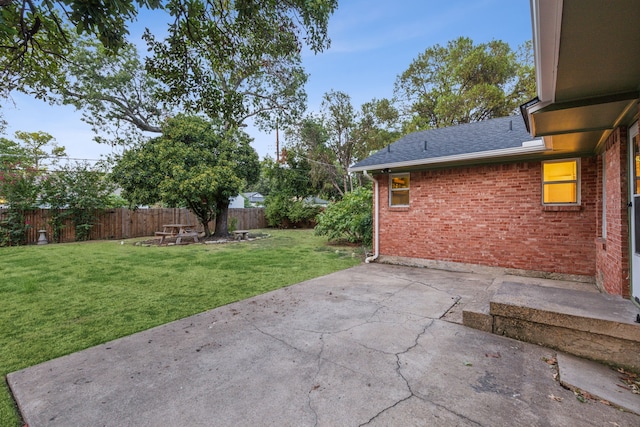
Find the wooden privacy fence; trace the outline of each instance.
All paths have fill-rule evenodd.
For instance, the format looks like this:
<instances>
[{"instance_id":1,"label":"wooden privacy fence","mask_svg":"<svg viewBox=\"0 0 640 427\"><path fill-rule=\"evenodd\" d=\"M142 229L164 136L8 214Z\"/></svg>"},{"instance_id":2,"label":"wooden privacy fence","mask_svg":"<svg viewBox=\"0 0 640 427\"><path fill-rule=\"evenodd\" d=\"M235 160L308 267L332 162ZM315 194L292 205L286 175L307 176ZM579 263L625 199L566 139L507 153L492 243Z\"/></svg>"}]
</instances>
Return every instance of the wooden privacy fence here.
<instances>
[{"instance_id":1,"label":"wooden privacy fence","mask_svg":"<svg viewBox=\"0 0 640 427\"><path fill-rule=\"evenodd\" d=\"M163 224L175 224L180 223L197 225L197 231L203 231L203 227L193 213L186 209L174 208L129 210L124 208L107 209L98 215L90 234L90 240L119 239L138 237L153 236L155 231L162 230ZM236 229L243 229L247 230L268 227L263 208L246 208L244 209L229 209L228 222L230 226L235 218L236 224ZM47 230L47 238L49 242L53 242L53 232L49 223L49 209L40 209L27 213L26 220L30 227L28 234L27 243L32 244L38 242L38 230L43 229ZM75 242L75 232L72 221L68 220L61 231L60 242ZM8 209L0 209L0 220L4 219ZM209 226L212 234L216 226L213 221Z\"/></svg>"}]
</instances>

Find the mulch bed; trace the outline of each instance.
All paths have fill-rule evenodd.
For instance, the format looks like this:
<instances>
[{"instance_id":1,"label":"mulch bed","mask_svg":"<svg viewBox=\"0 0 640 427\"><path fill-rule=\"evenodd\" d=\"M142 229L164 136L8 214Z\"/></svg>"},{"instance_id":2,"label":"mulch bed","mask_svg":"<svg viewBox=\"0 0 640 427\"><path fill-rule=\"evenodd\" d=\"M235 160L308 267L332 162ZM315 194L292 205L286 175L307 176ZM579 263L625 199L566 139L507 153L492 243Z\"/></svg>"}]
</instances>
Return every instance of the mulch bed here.
<instances>
[{"instance_id":1,"label":"mulch bed","mask_svg":"<svg viewBox=\"0 0 640 427\"><path fill-rule=\"evenodd\" d=\"M217 244L234 243L247 242L270 237L270 235L266 233L254 232L256 233L250 232L248 235L248 239L244 240L236 240L232 234L225 238L217 236L211 236L207 238L199 237L199 242L194 242L192 238L183 238L180 245L199 244ZM160 237L156 237L141 241L135 243L139 246L171 246L176 245L176 237L165 237L163 245L160 245Z\"/></svg>"}]
</instances>

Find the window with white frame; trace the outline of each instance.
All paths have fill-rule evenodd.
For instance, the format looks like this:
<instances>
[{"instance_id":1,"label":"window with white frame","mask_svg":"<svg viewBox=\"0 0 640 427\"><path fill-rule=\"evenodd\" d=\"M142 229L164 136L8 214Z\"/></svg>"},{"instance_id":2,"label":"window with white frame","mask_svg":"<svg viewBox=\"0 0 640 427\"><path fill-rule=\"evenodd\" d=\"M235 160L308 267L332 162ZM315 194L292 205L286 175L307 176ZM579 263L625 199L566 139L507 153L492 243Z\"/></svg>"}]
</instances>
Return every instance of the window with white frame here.
<instances>
[{"instance_id":1,"label":"window with white frame","mask_svg":"<svg viewBox=\"0 0 640 427\"><path fill-rule=\"evenodd\" d=\"M409 206L410 177L409 173L404 174L394 174L390 175L390 183L389 206Z\"/></svg>"},{"instance_id":2,"label":"window with white frame","mask_svg":"<svg viewBox=\"0 0 640 427\"><path fill-rule=\"evenodd\" d=\"M562 160L546 161L542 163L542 201L544 205L580 205L580 178L579 174L580 168L580 159L564 159Z\"/></svg>"}]
</instances>

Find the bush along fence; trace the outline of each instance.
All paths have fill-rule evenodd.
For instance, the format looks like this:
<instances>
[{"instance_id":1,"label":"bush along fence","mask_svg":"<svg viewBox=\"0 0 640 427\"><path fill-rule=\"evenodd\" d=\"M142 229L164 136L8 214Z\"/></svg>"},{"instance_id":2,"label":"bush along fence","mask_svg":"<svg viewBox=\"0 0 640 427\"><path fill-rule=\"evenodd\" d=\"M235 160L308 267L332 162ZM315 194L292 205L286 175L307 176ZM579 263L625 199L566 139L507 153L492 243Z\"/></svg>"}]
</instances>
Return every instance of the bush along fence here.
<instances>
[{"instance_id":1,"label":"bush along fence","mask_svg":"<svg viewBox=\"0 0 640 427\"><path fill-rule=\"evenodd\" d=\"M156 231L162 230L164 224L193 224L199 232L204 230L195 215L187 209L173 208L131 210L124 208L115 209L107 209L97 214L88 234L88 240L123 239L137 237L153 236ZM48 243L57 242L61 243L77 241L77 233L71 220L66 220L61 224L60 231L55 240L51 222L55 215L48 209L38 209L24 212L24 221L26 225L26 244L32 244L37 243L40 236L40 230L45 230ZM243 229L247 230L267 227L267 222L265 218L264 208L247 208L245 209L229 209L229 224L235 225L235 229ZM0 208L0 223L10 221L10 210ZM209 224L210 230L215 229L215 223Z\"/></svg>"}]
</instances>

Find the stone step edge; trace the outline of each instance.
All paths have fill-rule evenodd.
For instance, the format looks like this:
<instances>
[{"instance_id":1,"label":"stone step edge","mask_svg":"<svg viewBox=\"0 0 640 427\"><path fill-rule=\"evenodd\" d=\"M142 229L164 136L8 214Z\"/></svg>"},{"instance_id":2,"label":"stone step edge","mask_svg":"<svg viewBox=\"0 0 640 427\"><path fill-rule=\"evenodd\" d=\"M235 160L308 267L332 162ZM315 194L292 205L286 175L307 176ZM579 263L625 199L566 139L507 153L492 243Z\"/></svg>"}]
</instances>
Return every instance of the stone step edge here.
<instances>
[{"instance_id":1,"label":"stone step edge","mask_svg":"<svg viewBox=\"0 0 640 427\"><path fill-rule=\"evenodd\" d=\"M586 392L595 397L609 402L615 406L634 413L640 416L640 395L634 393L620 380L623 375L611 368L596 362L584 359L571 355L558 352L556 358L558 366L559 380L562 386L578 393L582 392Z\"/></svg>"},{"instance_id":2,"label":"stone step edge","mask_svg":"<svg viewBox=\"0 0 640 427\"><path fill-rule=\"evenodd\" d=\"M491 298L489 304L489 315L518 319L541 324L546 324L633 341L640 341L640 324L634 322L635 315L640 312L630 301L621 299L612 299L610 295L596 294L589 292L520 284L511 282L503 282ZM600 315L588 312L587 308L593 310L597 305L607 307Z\"/></svg>"},{"instance_id":3,"label":"stone step edge","mask_svg":"<svg viewBox=\"0 0 640 427\"><path fill-rule=\"evenodd\" d=\"M491 285L484 291L478 294L476 298L465 305L462 311L463 325L485 332L493 333L493 318L490 312L489 302L502 283L504 278L501 276L494 279Z\"/></svg>"}]
</instances>

